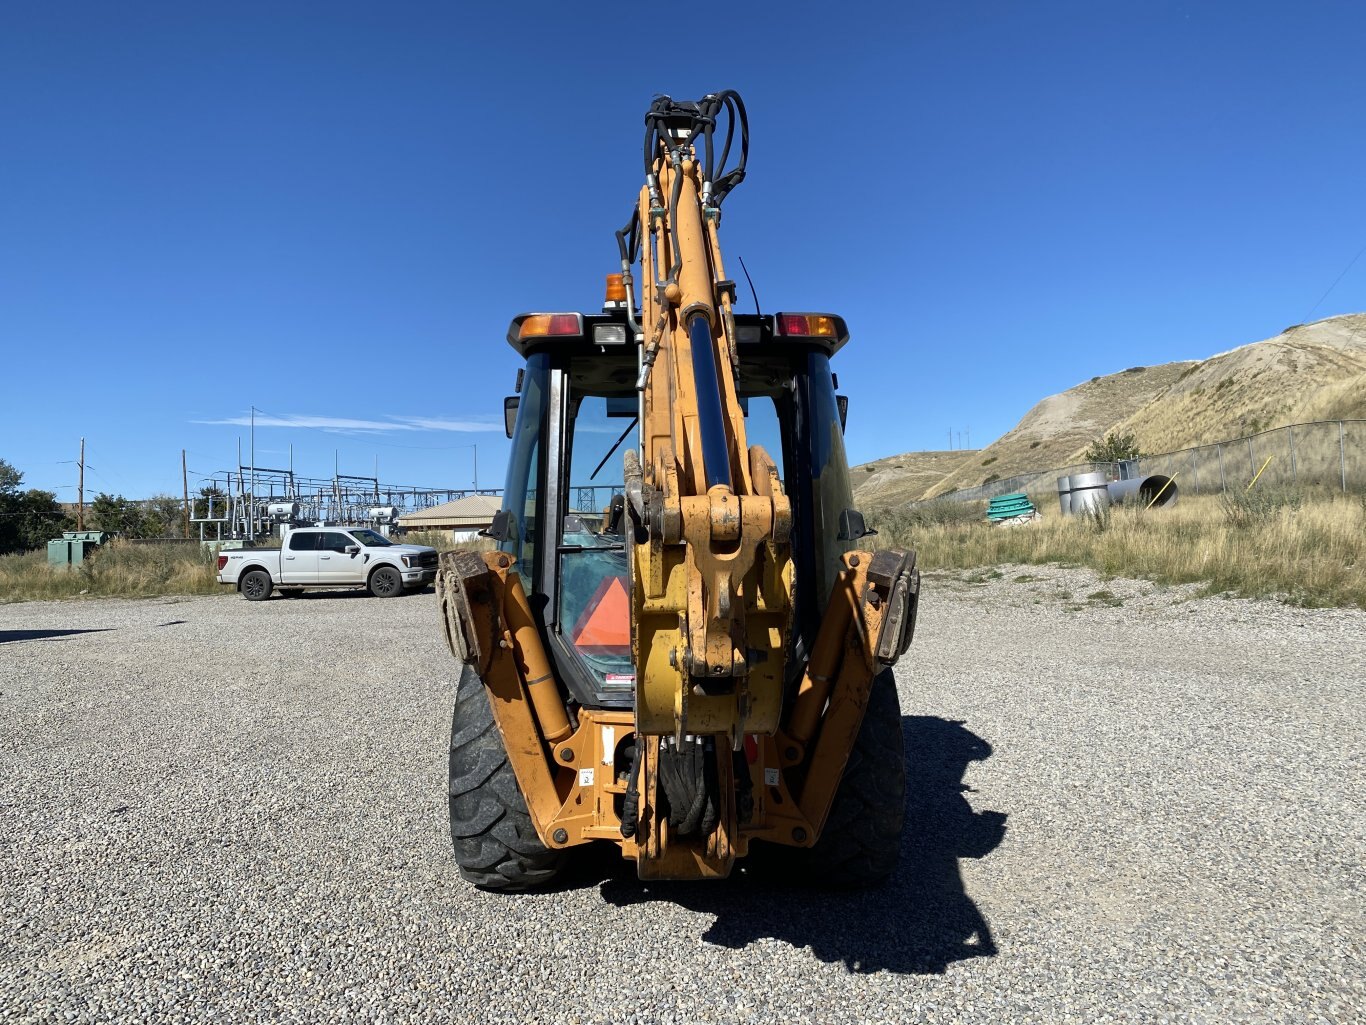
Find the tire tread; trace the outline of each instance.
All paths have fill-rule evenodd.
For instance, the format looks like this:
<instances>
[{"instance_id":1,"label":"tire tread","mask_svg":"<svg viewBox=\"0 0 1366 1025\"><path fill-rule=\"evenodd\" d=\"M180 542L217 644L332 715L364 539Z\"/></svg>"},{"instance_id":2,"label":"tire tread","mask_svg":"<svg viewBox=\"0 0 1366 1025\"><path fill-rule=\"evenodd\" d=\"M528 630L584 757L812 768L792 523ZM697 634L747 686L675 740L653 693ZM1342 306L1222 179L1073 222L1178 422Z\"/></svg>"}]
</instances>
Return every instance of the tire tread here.
<instances>
[{"instance_id":1,"label":"tire tread","mask_svg":"<svg viewBox=\"0 0 1366 1025\"><path fill-rule=\"evenodd\" d=\"M483 685L474 669L465 666L457 686L452 721L448 776L449 818L454 855L462 877L484 890L514 891L546 885L556 877L564 860L564 852L546 848L538 836L512 770Z\"/></svg>"},{"instance_id":2,"label":"tire tread","mask_svg":"<svg viewBox=\"0 0 1366 1025\"><path fill-rule=\"evenodd\" d=\"M892 671L888 668L874 678L864 718L820 838L811 848L767 847L762 856L763 868L775 871L795 882L835 889L862 889L882 884L893 874L899 860L905 815L906 763L899 700Z\"/></svg>"}]
</instances>

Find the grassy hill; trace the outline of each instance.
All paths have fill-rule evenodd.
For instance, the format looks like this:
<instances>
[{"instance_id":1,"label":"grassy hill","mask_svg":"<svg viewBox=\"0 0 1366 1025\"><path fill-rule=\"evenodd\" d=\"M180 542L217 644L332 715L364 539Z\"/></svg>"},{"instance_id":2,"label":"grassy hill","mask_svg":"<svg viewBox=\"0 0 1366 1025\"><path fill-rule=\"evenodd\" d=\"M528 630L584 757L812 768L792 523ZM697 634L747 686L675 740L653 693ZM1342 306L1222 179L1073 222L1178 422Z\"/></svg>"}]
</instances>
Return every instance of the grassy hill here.
<instances>
[{"instance_id":1,"label":"grassy hill","mask_svg":"<svg viewBox=\"0 0 1366 1025\"><path fill-rule=\"evenodd\" d=\"M1297 422L1366 417L1366 314L1351 314L1293 327L1272 338L1239 347L1203 360L1133 368L1090 380L1037 403L1010 432L980 451L910 453L882 459L854 469L855 497L866 507L900 504L1024 472L1075 464L1092 441L1115 428L1134 432L1144 452L1166 452Z\"/></svg>"},{"instance_id":2,"label":"grassy hill","mask_svg":"<svg viewBox=\"0 0 1366 1025\"><path fill-rule=\"evenodd\" d=\"M933 490L965 461L969 462L979 453L974 448L961 450L912 452L873 461L856 467L851 475L856 498L860 505L868 507L895 504L910 500L904 496L911 495L917 498Z\"/></svg>"},{"instance_id":3,"label":"grassy hill","mask_svg":"<svg viewBox=\"0 0 1366 1025\"><path fill-rule=\"evenodd\" d=\"M1246 345L1195 364L1156 400L1123 419L1118 426L1136 432L1144 451L1163 452L1244 435L1291 423L1325 419L1342 419L1366 416L1366 315L1355 314L1295 327L1273 338Z\"/></svg>"}]
</instances>

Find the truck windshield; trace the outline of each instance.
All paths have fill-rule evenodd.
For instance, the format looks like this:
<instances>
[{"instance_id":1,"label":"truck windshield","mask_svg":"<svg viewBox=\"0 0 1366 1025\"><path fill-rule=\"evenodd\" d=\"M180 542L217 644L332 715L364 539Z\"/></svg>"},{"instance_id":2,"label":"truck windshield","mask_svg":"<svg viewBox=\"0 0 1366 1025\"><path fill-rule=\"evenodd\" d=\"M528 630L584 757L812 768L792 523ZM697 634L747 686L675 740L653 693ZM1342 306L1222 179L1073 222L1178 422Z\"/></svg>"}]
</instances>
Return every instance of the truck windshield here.
<instances>
[{"instance_id":1,"label":"truck windshield","mask_svg":"<svg viewBox=\"0 0 1366 1025\"><path fill-rule=\"evenodd\" d=\"M364 547L386 547L395 544L387 538L375 531L368 529L350 530L351 535Z\"/></svg>"}]
</instances>

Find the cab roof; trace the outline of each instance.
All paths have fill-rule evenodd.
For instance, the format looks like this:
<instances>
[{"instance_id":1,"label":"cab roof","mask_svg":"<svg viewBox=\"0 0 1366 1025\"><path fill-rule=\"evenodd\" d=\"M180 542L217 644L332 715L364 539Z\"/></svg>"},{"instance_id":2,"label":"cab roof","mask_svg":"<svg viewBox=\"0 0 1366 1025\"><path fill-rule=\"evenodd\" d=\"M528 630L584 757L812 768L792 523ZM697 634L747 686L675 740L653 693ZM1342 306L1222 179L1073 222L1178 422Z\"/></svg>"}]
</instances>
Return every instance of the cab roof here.
<instances>
[{"instance_id":1,"label":"cab roof","mask_svg":"<svg viewBox=\"0 0 1366 1025\"><path fill-rule=\"evenodd\" d=\"M591 313L524 313L512 318L506 340L524 359L534 353L544 351L566 352L572 355L594 352L627 351L634 347L626 317L626 310L622 309ZM814 348L832 357L849 341L847 325L842 317L830 314L803 314L778 313L770 315L734 314L738 343L742 351L762 350L775 352L796 348ZM789 328L801 324L801 317L825 319L834 334L799 334L778 332L780 321ZM551 318L553 332L524 336L523 325L532 318Z\"/></svg>"}]
</instances>

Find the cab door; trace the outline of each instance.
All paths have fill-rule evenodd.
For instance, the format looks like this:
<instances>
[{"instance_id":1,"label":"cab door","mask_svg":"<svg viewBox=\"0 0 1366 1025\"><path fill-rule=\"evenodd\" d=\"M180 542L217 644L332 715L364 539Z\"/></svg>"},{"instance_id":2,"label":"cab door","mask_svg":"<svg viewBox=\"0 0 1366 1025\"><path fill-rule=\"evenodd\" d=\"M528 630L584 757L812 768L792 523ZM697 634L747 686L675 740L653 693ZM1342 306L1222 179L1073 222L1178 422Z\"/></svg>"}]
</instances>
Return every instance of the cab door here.
<instances>
[{"instance_id":1,"label":"cab door","mask_svg":"<svg viewBox=\"0 0 1366 1025\"><path fill-rule=\"evenodd\" d=\"M321 535L311 531L294 531L289 534L281 553L281 584L317 584L319 580L318 553L316 546Z\"/></svg>"},{"instance_id":2,"label":"cab door","mask_svg":"<svg viewBox=\"0 0 1366 1025\"><path fill-rule=\"evenodd\" d=\"M354 539L347 534L339 531L327 531L318 533L318 583L335 585L346 584L359 584L365 581L368 558L363 547ZM354 554L348 553L348 549L357 550Z\"/></svg>"}]
</instances>

